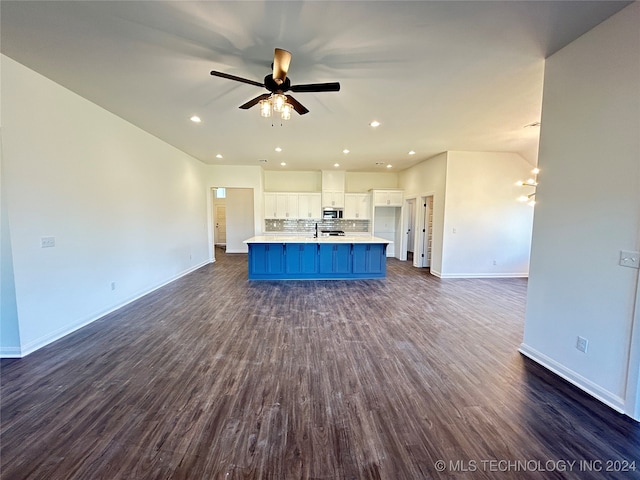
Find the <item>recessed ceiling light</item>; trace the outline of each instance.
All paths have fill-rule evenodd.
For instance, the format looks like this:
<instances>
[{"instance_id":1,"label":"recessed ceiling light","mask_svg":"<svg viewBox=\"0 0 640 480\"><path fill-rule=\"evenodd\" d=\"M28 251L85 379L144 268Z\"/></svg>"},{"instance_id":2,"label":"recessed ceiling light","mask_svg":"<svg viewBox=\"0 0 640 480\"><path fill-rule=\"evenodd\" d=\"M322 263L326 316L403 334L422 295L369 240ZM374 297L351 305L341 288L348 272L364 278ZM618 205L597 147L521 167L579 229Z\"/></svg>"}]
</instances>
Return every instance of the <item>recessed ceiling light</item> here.
<instances>
[{"instance_id":1,"label":"recessed ceiling light","mask_svg":"<svg viewBox=\"0 0 640 480\"><path fill-rule=\"evenodd\" d=\"M346 149L344 149L343 152L343 154L349 154L350 152L350 150Z\"/></svg>"},{"instance_id":2,"label":"recessed ceiling light","mask_svg":"<svg viewBox=\"0 0 640 480\"><path fill-rule=\"evenodd\" d=\"M282 166L286 166L286 162L281 162L280 165Z\"/></svg>"},{"instance_id":3,"label":"recessed ceiling light","mask_svg":"<svg viewBox=\"0 0 640 480\"><path fill-rule=\"evenodd\" d=\"M391 164L387 164L386 167L387 168L392 168L392 165Z\"/></svg>"},{"instance_id":4,"label":"recessed ceiling light","mask_svg":"<svg viewBox=\"0 0 640 480\"><path fill-rule=\"evenodd\" d=\"M191 117L190 120L195 123L199 123L201 122L201 118L195 115Z\"/></svg>"},{"instance_id":5,"label":"recessed ceiling light","mask_svg":"<svg viewBox=\"0 0 640 480\"><path fill-rule=\"evenodd\" d=\"M218 154L217 153L216 158L221 159L224 157L220 154Z\"/></svg>"},{"instance_id":6,"label":"recessed ceiling light","mask_svg":"<svg viewBox=\"0 0 640 480\"><path fill-rule=\"evenodd\" d=\"M381 123L375 120L373 121L369 124L369 125L374 128L379 126L380 124Z\"/></svg>"},{"instance_id":7,"label":"recessed ceiling light","mask_svg":"<svg viewBox=\"0 0 640 480\"><path fill-rule=\"evenodd\" d=\"M410 155L414 155L417 153L413 150L412 150L407 153Z\"/></svg>"},{"instance_id":8,"label":"recessed ceiling light","mask_svg":"<svg viewBox=\"0 0 640 480\"><path fill-rule=\"evenodd\" d=\"M335 163L334 166L334 167L338 167L341 165L339 163Z\"/></svg>"},{"instance_id":9,"label":"recessed ceiling light","mask_svg":"<svg viewBox=\"0 0 640 480\"><path fill-rule=\"evenodd\" d=\"M281 152L282 150L282 148L280 147L276 147L275 150L277 152Z\"/></svg>"}]
</instances>

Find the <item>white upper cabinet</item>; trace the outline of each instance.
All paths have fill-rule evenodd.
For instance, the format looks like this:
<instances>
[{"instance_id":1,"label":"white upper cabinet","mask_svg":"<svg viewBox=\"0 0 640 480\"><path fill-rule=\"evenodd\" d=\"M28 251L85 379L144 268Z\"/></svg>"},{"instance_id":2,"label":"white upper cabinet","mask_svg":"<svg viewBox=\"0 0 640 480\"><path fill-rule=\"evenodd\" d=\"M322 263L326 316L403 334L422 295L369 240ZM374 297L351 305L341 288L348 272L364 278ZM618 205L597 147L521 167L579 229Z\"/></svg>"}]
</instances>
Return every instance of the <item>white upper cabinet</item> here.
<instances>
[{"instance_id":1,"label":"white upper cabinet","mask_svg":"<svg viewBox=\"0 0 640 480\"><path fill-rule=\"evenodd\" d=\"M277 218L277 193L273 193L264 193L264 214L265 218L272 219Z\"/></svg>"},{"instance_id":2,"label":"white upper cabinet","mask_svg":"<svg viewBox=\"0 0 640 480\"><path fill-rule=\"evenodd\" d=\"M343 191L337 191L323 190L322 195L322 207L344 208L345 204L345 195Z\"/></svg>"},{"instance_id":3,"label":"white upper cabinet","mask_svg":"<svg viewBox=\"0 0 640 480\"><path fill-rule=\"evenodd\" d=\"M298 218L298 194L292 193L269 192L264 194L265 204L265 218L276 219Z\"/></svg>"},{"instance_id":4,"label":"white upper cabinet","mask_svg":"<svg viewBox=\"0 0 640 480\"><path fill-rule=\"evenodd\" d=\"M321 193L302 193L298 195L298 215L300 219L311 218L319 219L322 217L321 198Z\"/></svg>"},{"instance_id":5,"label":"white upper cabinet","mask_svg":"<svg viewBox=\"0 0 640 480\"><path fill-rule=\"evenodd\" d=\"M322 172L322 191L340 191L344 192L345 188L345 171L339 170L326 170Z\"/></svg>"},{"instance_id":6,"label":"white upper cabinet","mask_svg":"<svg viewBox=\"0 0 640 480\"><path fill-rule=\"evenodd\" d=\"M373 203L374 207L382 206L397 207L402 207L403 197L403 190L372 190Z\"/></svg>"},{"instance_id":7,"label":"white upper cabinet","mask_svg":"<svg viewBox=\"0 0 640 480\"><path fill-rule=\"evenodd\" d=\"M264 203L265 219L276 219L321 218L321 197L320 193L298 193L276 192L266 192L264 195Z\"/></svg>"},{"instance_id":8,"label":"white upper cabinet","mask_svg":"<svg viewBox=\"0 0 640 480\"><path fill-rule=\"evenodd\" d=\"M332 170L334 171L322 171L322 207L331 208L344 208L345 206L344 188L345 182L345 171Z\"/></svg>"},{"instance_id":9,"label":"white upper cabinet","mask_svg":"<svg viewBox=\"0 0 640 480\"><path fill-rule=\"evenodd\" d=\"M371 197L370 194L364 193L345 193L344 198L345 196L344 219L370 219L370 210L371 212L370 201Z\"/></svg>"}]
</instances>

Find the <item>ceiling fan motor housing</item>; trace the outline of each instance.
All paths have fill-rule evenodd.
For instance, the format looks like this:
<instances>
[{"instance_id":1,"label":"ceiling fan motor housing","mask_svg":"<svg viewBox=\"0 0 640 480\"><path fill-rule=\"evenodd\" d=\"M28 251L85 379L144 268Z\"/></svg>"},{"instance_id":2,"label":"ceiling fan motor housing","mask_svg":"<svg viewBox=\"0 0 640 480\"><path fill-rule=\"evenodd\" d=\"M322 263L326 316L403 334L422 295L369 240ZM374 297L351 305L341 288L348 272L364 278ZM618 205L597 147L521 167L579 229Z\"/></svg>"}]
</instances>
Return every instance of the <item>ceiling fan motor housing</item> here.
<instances>
[{"instance_id":1,"label":"ceiling fan motor housing","mask_svg":"<svg viewBox=\"0 0 640 480\"><path fill-rule=\"evenodd\" d=\"M282 84L278 85L278 84L273 78L273 74L269 74L264 77L264 85L266 89L273 93L282 93L286 92L290 89L291 83L289 78L287 77Z\"/></svg>"}]
</instances>

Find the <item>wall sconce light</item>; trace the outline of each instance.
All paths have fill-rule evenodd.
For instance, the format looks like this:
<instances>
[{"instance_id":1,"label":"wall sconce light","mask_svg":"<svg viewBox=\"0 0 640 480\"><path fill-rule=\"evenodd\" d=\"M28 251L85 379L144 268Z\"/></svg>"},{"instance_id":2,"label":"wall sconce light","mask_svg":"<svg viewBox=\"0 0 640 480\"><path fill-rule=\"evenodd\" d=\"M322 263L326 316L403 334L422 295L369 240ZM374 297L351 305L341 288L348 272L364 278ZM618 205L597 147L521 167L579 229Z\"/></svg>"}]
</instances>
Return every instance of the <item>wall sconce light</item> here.
<instances>
[{"instance_id":1,"label":"wall sconce light","mask_svg":"<svg viewBox=\"0 0 640 480\"><path fill-rule=\"evenodd\" d=\"M518 197L518 201L525 202L529 205L533 207L536 202L535 200L536 190L535 190L538 184L537 179L537 174L541 171L537 167L532 170L534 177L530 178L525 181L520 181L516 182L516 185L522 187L529 187L534 189L532 193Z\"/></svg>"}]
</instances>

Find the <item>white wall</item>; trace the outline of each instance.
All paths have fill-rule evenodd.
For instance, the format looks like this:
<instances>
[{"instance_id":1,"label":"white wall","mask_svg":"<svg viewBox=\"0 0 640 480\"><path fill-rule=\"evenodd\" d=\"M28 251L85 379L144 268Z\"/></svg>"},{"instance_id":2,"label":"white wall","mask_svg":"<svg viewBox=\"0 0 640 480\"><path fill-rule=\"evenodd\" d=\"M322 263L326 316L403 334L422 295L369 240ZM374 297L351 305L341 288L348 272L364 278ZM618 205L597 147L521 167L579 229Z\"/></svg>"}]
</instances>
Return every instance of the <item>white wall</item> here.
<instances>
[{"instance_id":1,"label":"white wall","mask_svg":"<svg viewBox=\"0 0 640 480\"><path fill-rule=\"evenodd\" d=\"M264 190L269 192L320 192L322 189L322 176L320 171L278 171L264 170Z\"/></svg>"},{"instance_id":2,"label":"white wall","mask_svg":"<svg viewBox=\"0 0 640 480\"><path fill-rule=\"evenodd\" d=\"M226 253L248 253L248 245L242 242L255 235L254 231L254 211L255 207L254 190L247 188L227 188L226 193L227 197L226 208L227 226Z\"/></svg>"},{"instance_id":3,"label":"white wall","mask_svg":"<svg viewBox=\"0 0 640 480\"><path fill-rule=\"evenodd\" d=\"M2 150L2 131L0 130L0 251L0 355L20 356L20 340L14 278L13 259L11 244L11 238L9 229L6 190L6 175L3 174Z\"/></svg>"},{"instance_id":4,"label":"white wall","mask_svg":"<svg viewBox=\"0 0 640 480\"><path fill-rule=\"evenodd\" d=\"M528 275L533 215L533 207L515 200L524 193L522 187L517 187L516 182L531 177L532 166L519 155L514 153L449 151L447 159L445 212L441 277L514 277Z\"/></svg>"},{"instance_id":5,"label":"white wall","mask_svg":"<svg viewBox=\"0 0 640 480\"><path fill-rule=\"evenodd\" d=\"M531 207L515 200L523 193L516 183L531 176L531 165L517 154L494 152L467 152L451 151L435 156L401 172L399 183L404 192L405 199L433 196L433 232L431 273L441 277L498 277L527 276L533 212Z\"/></svg>"},{"instance_id":6,"label":"white wall","mask_svg":"<svg viewBox=\"0 0 640 480\"><path fill-rule=\"evenodd\" d=\"M546 64L539 165L541 169L534 223L525 331L521 351L617 409L633 415L633 407L627 399L634 397L638 385L628 382L628 378L637 378L638 343L632 343L634 308L638 285L638 270L618 266L620 250L640 250L640 39L640 5L636 2L593 29L548 59ZM578 334L590 340L587 354L575 349ZM635 361L629 371L628 363L633 347Z\"/></svg>"},{"instance_id":7,"label":"white wall","mask_svg":"<svg viewBox=\"0 0 640 480\"><path fill-rule=\"evenodd\" d=\"M322 172L318 171L282 171L266 170L263 172L264 180L264 191L281 192L322 192ZM356 193L365 193L372 189L398 188L398 183L399 175L395 172L344 172L345 177L344 188L345 192Z\"/></svg>"},{"instance_id":8,"label":"white wall","mask_svg":"<svg viewBox=\"0 0 640 480\"><path fill-rule=\"evenodd\" d=\"M443 231L445 212L445 202L447 153L445 152L422 162L401 172L399 176L399 188L404 189L404 199L423 197L433 195L433 223L431 272L436 275L440 275L442 267Z\"/></svg>"},{"instance_id":9,"label":"white wall","mask_svg":"<svg viewBox=\"0 0 640 480\"><path fill-rule=\"evenodd\" d=\"M202 163L12 60L2 55L2 161L4 229L10 240L11 250L2 249L2 264L12 260L19 339L19 345L2 344L3 354L24 355L97 318L123 304L208 262L207 233L207 194ZM40 238L53 235L57 245L52 248L40 248Z\"/></svg>"},{"instance_id":10,"label":"white wall","mask_svg":"<svg viewBox=\"0 0 640 480\"><path fill-rule=\"evenodd\" d=\"M398 188L399 178L399 174L394 172L346 172L345 177L345 192L354 193L365 193L372 189L389 189Z\"/></svg>"}]
</instances>

